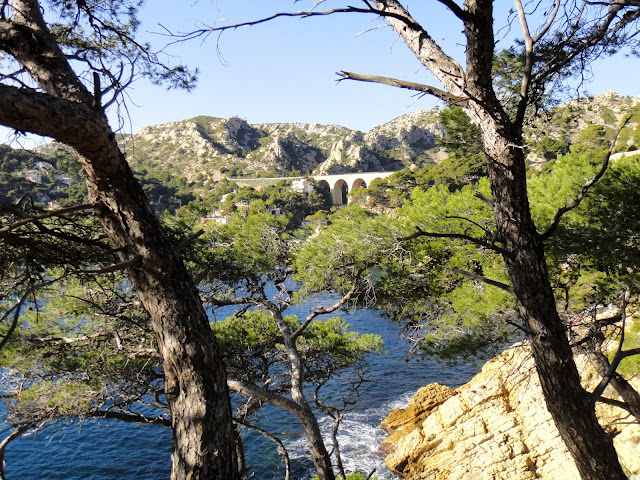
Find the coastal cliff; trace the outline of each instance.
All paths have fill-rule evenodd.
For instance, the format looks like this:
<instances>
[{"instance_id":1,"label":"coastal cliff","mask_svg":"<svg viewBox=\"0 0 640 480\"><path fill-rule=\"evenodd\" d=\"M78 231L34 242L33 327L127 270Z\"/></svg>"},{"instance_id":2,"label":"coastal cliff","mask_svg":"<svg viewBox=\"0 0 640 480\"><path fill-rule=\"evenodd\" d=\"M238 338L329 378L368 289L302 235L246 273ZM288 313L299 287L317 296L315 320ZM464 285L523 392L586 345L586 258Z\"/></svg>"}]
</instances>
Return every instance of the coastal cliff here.
<instances>
[{"instance_id":1,"label":"coastal cliff","mask_svg":"<svg viewBox=\"0 0 640 480\"><path fill-rule=\"evenodd\" d=\"M470 382L456 390L434 383L419 390L405 409L394 410L382 423L382 427L392 432L381 446L388 455L385 460L388 467L407 480L482 480L486 479L523 480L535 479L562 480L579 480L578 472L545 406L539 381L529 349L520 344L509 349L486 364ZM640 425L627 413L617 408L599 404L596 410L604 428L611 433L623 467L630 478L640 478ZM593 385L599 379L584 357L578 357L577 362L585 385ZM609 388L605 393L608 398L618 398Z\"/></svg>"}]
</instances>

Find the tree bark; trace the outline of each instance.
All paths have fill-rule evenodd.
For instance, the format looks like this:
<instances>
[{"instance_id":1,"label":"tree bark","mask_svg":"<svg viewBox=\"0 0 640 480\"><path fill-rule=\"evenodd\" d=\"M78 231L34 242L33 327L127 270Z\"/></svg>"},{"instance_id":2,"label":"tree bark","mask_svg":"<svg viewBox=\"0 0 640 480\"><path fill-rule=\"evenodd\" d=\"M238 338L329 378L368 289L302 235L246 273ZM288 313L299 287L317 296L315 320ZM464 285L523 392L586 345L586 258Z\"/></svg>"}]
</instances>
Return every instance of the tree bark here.
<instances>
[{"instance_id":1,"label":"tree bark","mask_svg":"<svg viewBox=\"0 0 640 480\"><path fill-rule=\"evenodd\" d=\"M493 13L493 0L465 0L463 12L452 2L444 2L464 25L466 40L466 70L462 70L409 14L397 0L373 1L381 11L394 14L385 18L421 62L442 82L449 94L466 98L466 102L457 102L481 130L491 186L497 234L520 313L528 325L530 340L546 403L563 440L572 456L583 479L588 480L621 480L625 478L611 439L607 437L598 423L590 396L582 387L565 329L559 317L546 266L543 243L531 217L527 193L525 163L522 139L522 123L513 123L497 98L493 87L492 68L494 52Z\"/></svg>"},{"instance_id":2,"label":"tree bark","mask_svg":"<svg viewBox=\"0 0 640 480\"><path fill-rule=\"evenodd\" d=\"M527 196L524 155L520 149L507 146L504 139L494 138L495 143L484 143L491 146L489 166L497 230L503 248L511 253L504 258L513 287L520 313L527 323L531 345L546 404L565 444L570 452L583 479L626 479L611 440L607 437L597 421L594 405L588 392L582 387L565 329L557 312L555 299L548 277L543 246L529 212Z\"/></svg>"},{"instance_id":3,"label":"tree bark","mask_svg":"<svg viewBox=\"0 0 640 480\"><path fill-rule=\"evenodd\" d=\"M172 479L206 479L233 480L242 478L236 445L239 441L233 425L224 365L218 353L207 318L193 281L162 228L117 144L116 138L101 108L95 108L93 97L76 76L46 26L38 2L31 0L13 0L11 4L14 17L9 21L0 22L0 49L12 55L24 68L45 93L4 85L0 86L0 123L15 129L52 137L75 148L82 165L90 201L98 204L96 213L107 235L117 249L121 262L139 258L138 266L131 267L129 277L149 316L162 359L165 376L165 392L171 413L173 430Z\"/></svg>"}]
</instances>

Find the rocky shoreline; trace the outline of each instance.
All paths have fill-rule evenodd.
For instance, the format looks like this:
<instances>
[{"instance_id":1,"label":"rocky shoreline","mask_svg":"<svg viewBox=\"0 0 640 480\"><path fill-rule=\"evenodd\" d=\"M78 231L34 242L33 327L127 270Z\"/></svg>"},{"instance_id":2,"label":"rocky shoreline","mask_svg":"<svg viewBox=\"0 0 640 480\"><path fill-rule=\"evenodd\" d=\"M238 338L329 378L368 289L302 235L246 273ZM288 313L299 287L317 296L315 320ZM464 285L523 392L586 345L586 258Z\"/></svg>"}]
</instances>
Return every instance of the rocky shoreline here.
<instances>
[{"instance_id":1,"label":"rocky shoreline","mask_svg":"<svg viewBox=\"0 0 640 480\"><path fill-rule=\"evenodd\" d=\"M381 425L391 433L380 447L388 454L385 460L386 465L401 477L410 480L485 480L531 480L535 479L580 480L577 470L546 408L530 350L519 343L487 363L469 383L455 390L438 384L431 384L419 390L406 408L392 411ZM597 413L603 427L612 434L623 467L630 478L640 478L640 425L627 412L615 407L598 404ZM577 357L577 363L586 386L592 385L599 379L584 357ZM618 398L612 391L605 391L609 398Z\"/></svg>"}]
</instances>

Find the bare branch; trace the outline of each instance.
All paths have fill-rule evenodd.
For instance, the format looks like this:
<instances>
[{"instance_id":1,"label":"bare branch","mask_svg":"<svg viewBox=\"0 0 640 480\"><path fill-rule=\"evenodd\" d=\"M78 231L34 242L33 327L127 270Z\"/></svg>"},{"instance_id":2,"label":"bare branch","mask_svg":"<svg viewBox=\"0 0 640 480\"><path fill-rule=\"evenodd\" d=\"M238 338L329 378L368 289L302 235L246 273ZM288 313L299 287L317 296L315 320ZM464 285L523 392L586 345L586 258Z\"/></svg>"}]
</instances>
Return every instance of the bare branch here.
<instances>
[{"instance_id":1,"label":"bare branch","mask_svg":"<svg viewBox=\"0 0 640 480\"><path fill-rule=\"evenodd\" d=\"M287 450L281 440L263 429L247 422L245 422L237 418L234 418L233 421L238 424L243 426L254 430L258 432L270 440L277 444L279 450L282 454L284 458L285 466L285 475L284 480L290 480L290 475L291 469L290 458Z\"/></svg>"},{"instance_id":2,"label":"bare branch","mask_svg":"<svg viewBox=\"0 0 640 480\"><path fill-rule=\"evenodd\" d=\"M309 314L305 320L291 336L293 342L300 335L317 316L334 312L346 303L354 296L358 289L358 282L362 273L361 269L354 278L352 286L350 290L332 306L327 308L320 307L313 312Z\"/></svg>"},{"instance_id":3,"label":"bare branch","mask_svg":"<svg viewBox=\"0 0 640 480\"><path fill-rule=\"evenodd\" d=\"M121 271L133 267L140 266L142 263L142 256L137 256L132 259L127 261L126 261L100 269L90 270L80 270L73 273L89 274L100 275L98 274L112 273L117 271Z\"/></svg>"},{"instance_id":4,"label":"bare branch","mask_svg":"<svg viewBox=\"0 0 640 480\"><path fill-rule=\"evenodd\" d=\"M474 221L466 217L454 215L450 215L452 216L446 216L443 218L452 219L456 219L465 221L470 223L476 226L482 230L486 233L489 231L483 226L477 222Z\"/></svg>"},{"instance_id":5,"label":"bare branch","mask_svg":"<svg viewBox=\"0 0 640 480\"><path fill-rule=\"evenodd\" d=\"M554 10L551 15L547 23L543 28L533 40L534 44L539 42L544 36L550 28L552 24L558 13L561 2L560 0L556 0Z\"/></svg>"},{"instance_id":6,"label":"bare branch","mask_svg":"<svg viewBox=\"0 0 640 480\"><path fill-rule=\"evenodd\" d=\"M345 71L340 71L335 74L343 78L337 81L349 80L353 80L365 82L376 83L422 92L436 97L451 105L465 105L469 98L464 97L459 97L451 94L446 91L428 85L387 77L372 75L359 74Z\"/></svg>"},{"instance_id":7,"label":"bare branch","mask_svg":"<svg viewBox=\"0 0 640 480\"><path fill-rule=\"evenodd\" d=\"M22 220L5 226L0 229L0 236L1 236L21 226L37 221L48 218L63 216L66 214L95 208L97 204L84 204L76 206L64 208L48 212L42 214L24 217ZM6 205L0 208L7 209Z\"/></svg>"},{"instance_id":8,"label":"bare branch","mask_svg":"<svg viewBox=\"0 0 640 480\"><path fill-rule=\"evenodd\" d=\"M413 29L421 29L420 25L407 14L393 10L381 9L374 8L369 2L365 2L368 8L359 8L350 6L322 11L311 10L294 12L280 12L260 19L216 27L210 26L190 32L181 34L172 33L170 29L163 25L159 26L166 32L159 34L174 37L179 42L207 36L214 32L221 32L229 30L234 30L243 27L249 27L272 21L279 18L290 18L292 17L305 18L345 13L359 13L372 14L386 18L391 18L401 22ZM456 5L450 0L441 0L451 8L449 4ZM322 2L317 2L314 8ZM458 6L458 11L462 12Z\"/></svg>"},{"instance_id":9,"label":"bare branch","mask_svg":"<svg viewBox=\"0 0 640 480\"><path fill-rule=\"evenodd\" d=\"M416 232L406 237L399 238L398 241L407 241L424 236L438 238L446 238L461 239L496 252L506 257L511 257L510 253L502 248L491 243L472 237L468 235L453 233L426 232L419 228L421 227L416 227Z\"/></svg>"},{"instance_id":10,"label":"bare branch","mask_svg":"<svg viewBox=\"0 0 640 480\"><path fill-rule=\"evenodd\" d=\"M171 420L161 416L151 417L140 414L123 412L121 411L97 411L91 412L86 415L87 417L109 419L115 419L128 422L160 425L168 427L171 427Z\"/></svg>"},{"instance_id":11,"label":"bare branch","mask_svg":"<svg viewBox=\"0 0 640 480\"><path fill-rule=\"evenodd\" d=\"M184 239L176 246L176 251L180 252L195 241L198 237L202 236L205 232L205 231L201 229Z\"/></svg>"},{"instance_id":12,"label":"bare branch","mask_svg":"<svg viewBox=\"0 0 640 480\"><path fill-rule=\"evenodd\" d=\"M59 277L43 283L36 284L31 286L20 299L17 304L5 312L5 313L0 321L4 321L11 312L15 309L13 320L7 332L0 342L0 352L7 343L17 327L22 305L31 294L36 290L52 284L63 278Z\"/></svg>"},{"instance_id":13,"label":"bare branch","mask_svg":"<svg viewBox=\"0 0 640 480\"><path fill-rule=\"evenodd\" d=\"M581 24L582 8L579 16L571 20L567 37L557 42L555 48L556 54L544 65L535 72L535 83L541 84L547 82L550 77L569 65L577 58L598 46L608 37L613 38L640 17L640 7L626 12L618 19L619 13L625 8L631 6L638 7L637 3L633 1L606 2L607 13L600 23L591 27L583 37L574 35ZM584 6L598 3L596 2L584 2ZM614 23L617 18L618 22Z\"/></svg>"},{"instance_id":14,"label":"bare branch","mask_svg":"<svg viewBox=\"0 0 640 480\"><path fill-rule=\"evenodd\" d=\"M526 110L528 105L529 93L529 87L531 79L534 61L533 40L530 34L526 17L521 0L515 0L515 3L523 32L525 48L525 63L522 76L520 95L516 116L515 125L523 125Z\"/></svg>"},{"instance_id":15,"label":"bare branch","mask_svg":"<svg viewBox=\"0 0 640 480\"><path fill-rule=\"evenodd\" d=\"M0 480L6 480L4 469L5 464L4 459L6 449L10 442L18 438L23 434L37 425L37 423L27 423L29 424L22 425L17 428L6 437L0 443Z\"/></svg>"}]
</instances>

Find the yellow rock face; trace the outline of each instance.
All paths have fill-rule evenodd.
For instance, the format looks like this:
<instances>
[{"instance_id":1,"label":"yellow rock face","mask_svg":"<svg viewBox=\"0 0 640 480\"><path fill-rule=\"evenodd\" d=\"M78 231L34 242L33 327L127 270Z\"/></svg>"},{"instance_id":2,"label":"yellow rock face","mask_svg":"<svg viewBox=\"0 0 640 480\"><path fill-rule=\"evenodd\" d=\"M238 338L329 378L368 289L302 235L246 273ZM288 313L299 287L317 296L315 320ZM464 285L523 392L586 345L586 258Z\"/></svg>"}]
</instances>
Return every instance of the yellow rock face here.
<instances>
[{"instance_id":1,"label":"yellow rock face","mask_svg":"<svg viewBox=\"0 0 640 480\"><path fill-rule=\"evenodd\" d=\"M419 390L406 408L393 411L381 425L392 432L381 446L388 455L385 460L388 467L409 480L527 480L531 479L566 480L579 480L578 472L546 408L529 349L521 345L516 345L486 364L480 373L467 384L455 391L437 384L432 384ZM614 426L614 421L626 418L628 414L614 407L598 406L598 415L604 428L618 431L614 441L621 463L629 475L640 474L640 425L626 423L624 427ZM586 383L597 380L585 359L577 358L578 366ZM608 397L615 397L615 393L607 392Z\"/></svg>"}]
</instances>

